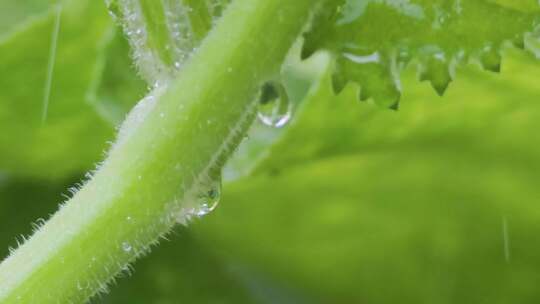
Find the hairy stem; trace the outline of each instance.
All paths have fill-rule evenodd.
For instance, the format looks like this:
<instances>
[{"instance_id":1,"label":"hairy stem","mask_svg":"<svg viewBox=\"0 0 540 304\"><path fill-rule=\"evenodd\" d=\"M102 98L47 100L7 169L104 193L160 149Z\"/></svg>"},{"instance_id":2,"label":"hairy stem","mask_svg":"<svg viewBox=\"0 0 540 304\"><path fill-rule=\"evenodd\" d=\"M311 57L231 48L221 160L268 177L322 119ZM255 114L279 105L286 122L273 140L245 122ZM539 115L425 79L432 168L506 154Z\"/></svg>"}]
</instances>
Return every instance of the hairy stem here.
<instances>
[{"instance_id":1,"label":"hairy stem","mask_svg":"<svg viewBox=\"0 0 540 304\"><path fill-rule=\"evenodd\" d=\"M91 180L24 244L0 265L0 303L74 303L83 302L96 293L105 290L108 283L131 262L148 251L150 246L173 227L182 208L204 185L218 176L222 165L242 137L254 109L253 100L260 85L277 73L286 53L308 19L310 11L320 1L308 0L235 0L220 21L188 63L179 77L173 81L164 93L157 95L154 106L142 108L144 120L137 124L125 126L131 128L111 150L107 159Z\"/></svg>"}]
</instances>

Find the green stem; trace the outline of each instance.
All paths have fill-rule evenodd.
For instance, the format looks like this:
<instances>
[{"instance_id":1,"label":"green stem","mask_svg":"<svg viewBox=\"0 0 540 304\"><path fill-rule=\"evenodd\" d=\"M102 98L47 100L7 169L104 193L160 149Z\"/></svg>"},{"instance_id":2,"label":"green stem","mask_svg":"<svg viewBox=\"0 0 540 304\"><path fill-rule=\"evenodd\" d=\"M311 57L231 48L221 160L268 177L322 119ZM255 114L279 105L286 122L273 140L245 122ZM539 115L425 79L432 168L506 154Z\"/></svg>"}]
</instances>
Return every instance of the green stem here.
<instances>
[{"instance_id":1,"label":"green stem","mask_svg":"<svg viewBox=\"0 0 540 304\"><path fill-rule=\"evenodd\" d=\"M308 0L237 0L232 3L222 19L210 34L179 76L159 98L154 106L139 110L136 117L145 116L142 122L127 123L124 127L128 129L111 151L108 158L93 178L23 245L0 265L0 303L82 303L98 292L106 289L106 284L138 257L148 252L150 246L154 244L175 225L177 216L183 205L199 191L203 185L216 178L223 164L243 136L255 105L252 101L262 83L276 75L287 52L308 19L310 10L320 1Z\"/></svg>"}]
</instances>

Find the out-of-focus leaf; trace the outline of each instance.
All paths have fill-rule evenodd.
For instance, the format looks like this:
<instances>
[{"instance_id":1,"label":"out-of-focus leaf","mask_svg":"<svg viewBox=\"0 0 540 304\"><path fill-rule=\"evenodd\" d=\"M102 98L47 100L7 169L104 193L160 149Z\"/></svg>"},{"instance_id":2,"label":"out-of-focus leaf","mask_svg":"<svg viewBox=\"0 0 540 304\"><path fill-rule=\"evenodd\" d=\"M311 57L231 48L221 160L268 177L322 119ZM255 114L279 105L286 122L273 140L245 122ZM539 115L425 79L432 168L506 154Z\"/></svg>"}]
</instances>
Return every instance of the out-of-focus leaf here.
<instances>
[{"instance_id":1,"label":"out-of-focus leaf","mask_svg":"<svg viewBox=\"0 0 540 304\"><path fill-rule=\"evenodd\" d=\"M413 70L407 70L404 79L405 84L411 87L404 99L410 104L403 104L398 112L382 111L370 103L359 103L350 98L357 93L357 87L350 86L343 94L336 97L325 87L321 88L311 100L306 102L305 108L294 127L290 129L285 139L271 148L270 155L258 169L261 173L288 166L302 165L323 158L360 152L372 152L388 150L398 146L401 151L409 146L416 147L420 140L433 142L432 147L445 147L455 142L459 145L450 150L465 155L467 151L482 153L487 157L494 154L511 155L518 153L523 157L525 152L531 156L526 159L510 157L519 161L535 164L536 156L540 154L540 145L535 144L532 136L536 117L540 115L536 107L540 92L536 87L540 74L539 62L515 50L509 49L505 58L505 72L500 75L490 74L473 67L469 67L458 72L461 78L456 81L456 88L441 98L426 90L426 86L416 83ZM429 148L418 146L418 149ZM513 117L517 117L512 121L508 121Z\"/></svg>"},{"instance_id":2,"label":"out-of-focus leaf","mask_svg":"<svg viewBox=\"0 0 540 304\"><path fill-rule=\"evenodd\" d=\"M96 111L112 125L118 126L124 119L126 115L135 104L144 97L146 90L146 85L144 81L136 75L136 72L130 56L129 44L121 32L117 30L112 35L105 48L98 58L98 68L100 71L93 88L91 89L89 98Z\"/></svg>"},{"instance_id":3,"label":"out-of-focus leaf","mask_svg":"<svg viewBox=\"0 0 540 304\"><path fill-rule=\"evenodd\" d=\"M410 88L400 112L380 112L371 104L353 104L351 97L358 91L352 86L335 98L329 85L322 85L311 99L302 116L254 175L226 186L221 207L195 226L196 235L225 260L239 261L272 279L326 303L536 303L540 298L535 282L540 268L540 249L537 236L540 230L540 210L537 203L540 193L537 182L540 178L540 147L536 130L540 127L540 93L533 84L540 76L540 65L524 55L512 54L505 63L503 76L488 75L472 68L462 72L454 90L441 100L423 85L416 84L412 72L405 77ZM526 70L526 77L517 72Z\"/></svg>"},{"instance_id":4,"label":"out-of-focus leaf","mask_svg":"<svg viewBox=\"0 0 540 304\"><path fill-rule=\"evenodd\" d=\"M1 2L0 3L0 38L16 28L33 16L47 12L51 7L51 6L56 4L60 1L54 0L24 0L12 1L6 0Z\"/></svg>"},{"instance_id":5,"label":"out-of-focus leaf","mask_svg":"<svg viewBox=\"0 0 540 304\"><path fill-rule=\"evenodd\" d=\"M362 86L359 96L362 101L371 97L385 106L396 106L401 94L400 71L412 58L417 60L420 79L430 81L437 92L442 95L454 77L456 65L472 59L481 62L485 69L499 72L501 61L500 49L504 42L512 42L521 47L526 44L524 38L528 32L534 31L540 17L540 4L533 0L381 0L335 0L326 2L326 7L316 16L311 31L307 34L304 49L304 57L322 48L332 51L336 57L336 66L333 77L334 89L339 93L349 81L354 81ZM531 50L539 53L538 47Z\"/></svg>"},{"instance_id":6,"label":"out-of-focus leaf","mask_svg":"<svg viewBox=\"0 0 540 304\"><path fill-rule=\"evenodd\" d=\"M400 112L381 111L372 104L356 104L351 101L357 89L352 86L336 98L328 85L320 87L307 102L298 120L252 176L225 187L223 201L217 211L195 224L196 242L183 236L135 266L135 275L102 301L154 301L207 303L209 298L225 302L240 301L248 289L257 303L416 303L420 302L439 303L507 303L511 301L534 302L539 298L534 281L540 261L540 248L535 245L540 215L533 198L540 196L536 187L540 167L537 156L540 149L533 140L540 108L535 102L540 93L530 88L540 71L538 64L521 54L513 54L505 64L506 74L501 78L471 68L463 72L454 92L441 99L422 85L417 84L410 73L406 79L412 87ZM210 280L208 294L194 296L178 287L178 294L163 286L183 286L187 277L193 276L189 290L199 290L199 274L202 281L208 280L206 271L214 271L223 284ZM527 75L518 74L527 66ZM190 261L195 264L192 268L184 265Z\"/></svg>"},{"instance_id":7,"label":"out-of-focus leaf","mask_svg":"<svg viewBox=\"0 0 540 304\"><path fill-rule=\"evenodd\" d=\"M535 201L540 195L535 182L540 178L539 146L536 131L540 123L540 93L537 89L540 67L530 59L516 53L504 63L504 76L491 76L474 69L464 70L454 89L441 99L416 82L410 70L403 79L408 88L400 112L382 112L371 104L354 102L358 87L348 86L337 98L326 80L309 99L300 117L252 176L226 186L219 210L194 225L194 232L180 231L181 238L161 245L146 259L135 265L135 273L102 299L102 303L474 303L537 303L540 297L535 284L540 266L538 239L540 212ZM10 72L0 76L0 128L0 170L39 177L62 176L85 169L97 158L105 140L112 135L112 126L142 91L140 81L131 74L122 74L128 64L125 42L111 37L105 26L89 27L88 20L103 20L103 12L94 9L80 10L65 6L62 28L70 24L78 29L60 34L58 65L53 87L51 111L44 126L40 125L42 93L49 50L54 15L36 21L34 25L0 45L0 54L12 56L0 61L1 68ZM14 180L0 184L0 242L14 243L12 236L30 231L27 223L54 211L65 184ZM492 0L508 9L521 10L519 2ZM98 0L86 8L102 6Z\"/></svg>"},{"instance_id":8,"label":"out-of-focus leaf","mask_svg":"<svg viewBox=\"0 0 540 304\"><path fill-rule=\"evenodd\" d=\"M101 77L98 59L110 37L111 23L104 4L100 1L79 0L81 1L67 1L62 5L50 10L48 14L36 19L21 30L14 33L0 42L0 118L0 170L16 175L52 178L58 178L86 170L102 157L102 153L105 149L107 140L112 138L114 126L104 120L95 107L87 98L95 82ZM58 14L61 16L56 44L56 53L52 57L54 40L53 36ZM46 86L49 81L49 67L53 66L49 99L47 107ZM54 57L54 65L49 64Z\"/></svg>"},{"instance_id":9,"label":"out-of-focus leaf","mask_svg":"<svg viewBox=\"0 0 540 304\"><path fill-rule=\"evenodd\" d=\"M22 242L22 236L28 236L34 227L30 223L38 224L43 222L39 219L45 219L57 209L58 203L63 200L63 194L67 193L67 184L70 182L64 181L53 183L46 182L42 180L22 179L16 179L0 176L0 261L9 254L8 247L17 248L17 241Z\"/></svg>"}]
</instances>

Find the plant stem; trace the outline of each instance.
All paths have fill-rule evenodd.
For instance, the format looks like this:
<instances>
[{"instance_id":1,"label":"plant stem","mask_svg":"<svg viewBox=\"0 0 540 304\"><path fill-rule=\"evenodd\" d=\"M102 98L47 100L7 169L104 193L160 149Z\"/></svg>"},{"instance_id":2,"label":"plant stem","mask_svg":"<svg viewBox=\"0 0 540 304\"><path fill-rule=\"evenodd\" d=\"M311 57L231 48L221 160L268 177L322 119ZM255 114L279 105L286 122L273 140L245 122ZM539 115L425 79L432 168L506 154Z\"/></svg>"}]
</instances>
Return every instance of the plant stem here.
<instances>
[{"instance_id":1,"label":"plant stem","mask_svg":"<svg viewBox=\"0 0 540 304\"><path fill-rule=\"evenodd\" d=\"M320 1L308 0L235 0L229 7L220 21L188 63L182 73L157 100L155 105L141 110L145 117L140 123L126 125L130 130L111 150L107 159L91 180L24 244L0 265L0 303L83 303L99 291L105 291L108 283L138 257L148 252L150 246L174 226L178 213L186 203L210 181L217 178L223 164L243 136L255 108L254 100L260 85L276 74L288 50L309 18L309 13Z\"/></svg>"}]
</instances>

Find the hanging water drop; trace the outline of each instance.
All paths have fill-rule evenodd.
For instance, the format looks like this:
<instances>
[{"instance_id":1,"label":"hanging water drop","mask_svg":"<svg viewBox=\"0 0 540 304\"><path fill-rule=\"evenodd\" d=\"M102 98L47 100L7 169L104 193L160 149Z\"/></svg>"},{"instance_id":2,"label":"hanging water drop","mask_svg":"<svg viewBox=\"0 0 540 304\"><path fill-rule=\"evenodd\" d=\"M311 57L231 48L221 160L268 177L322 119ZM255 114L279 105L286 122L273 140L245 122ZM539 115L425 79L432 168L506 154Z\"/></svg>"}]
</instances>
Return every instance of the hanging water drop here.
<instances>
[{"instance_id":1,"label":"hanging water drop","mask_svg":"<svg viewBox=\"0 0 540 304\"><path fill-rule=\"evenodd\" d=\"M381 55L379 52L375 52L367 55L357 55L349 53L345 53L342 55L351 61L358 64L371 64L369 63L379 64L382 62Z\"/></svg>"},{"instance_id":2,"label":"hanging water drop","mask_svg":"<svg viewBox=\"0 0 540 304\"><path fill-rule=\"evenodd\" d=\"M219 203L221 196L221 178L213 181L206 187L199 194L197 198L197 206L194 212L196 216L201 217L206 215L216 209Z\"/></svg>"},{"instance_id":3,"label":"hanging water drop","mask_svg":"<svg viewBox=\"0 0 540 304\"><path fill-rule=\"evenodd\" d=\"M286 90L282 84L277 82L268 82L262 87L261 94L259 101L259 108L257 116L262 123L268 126L280 128L286 125L292 117L293 106L288 97Z\"/></svg>"},{"instance_id":4,"label":"hanging water drop","mask_svg":"<svg viewBox=\"0 0 540 304\"><path fill-rule=\"evenodd\" d=\"M196 194L185 201L182 207L175 216L176 217L176 221L182 225L187 226L191 222L193 218L202 217L210 213L217 208L221 197L221 177L203 184L200 187Z\"/></svg>"}]
</instances>

